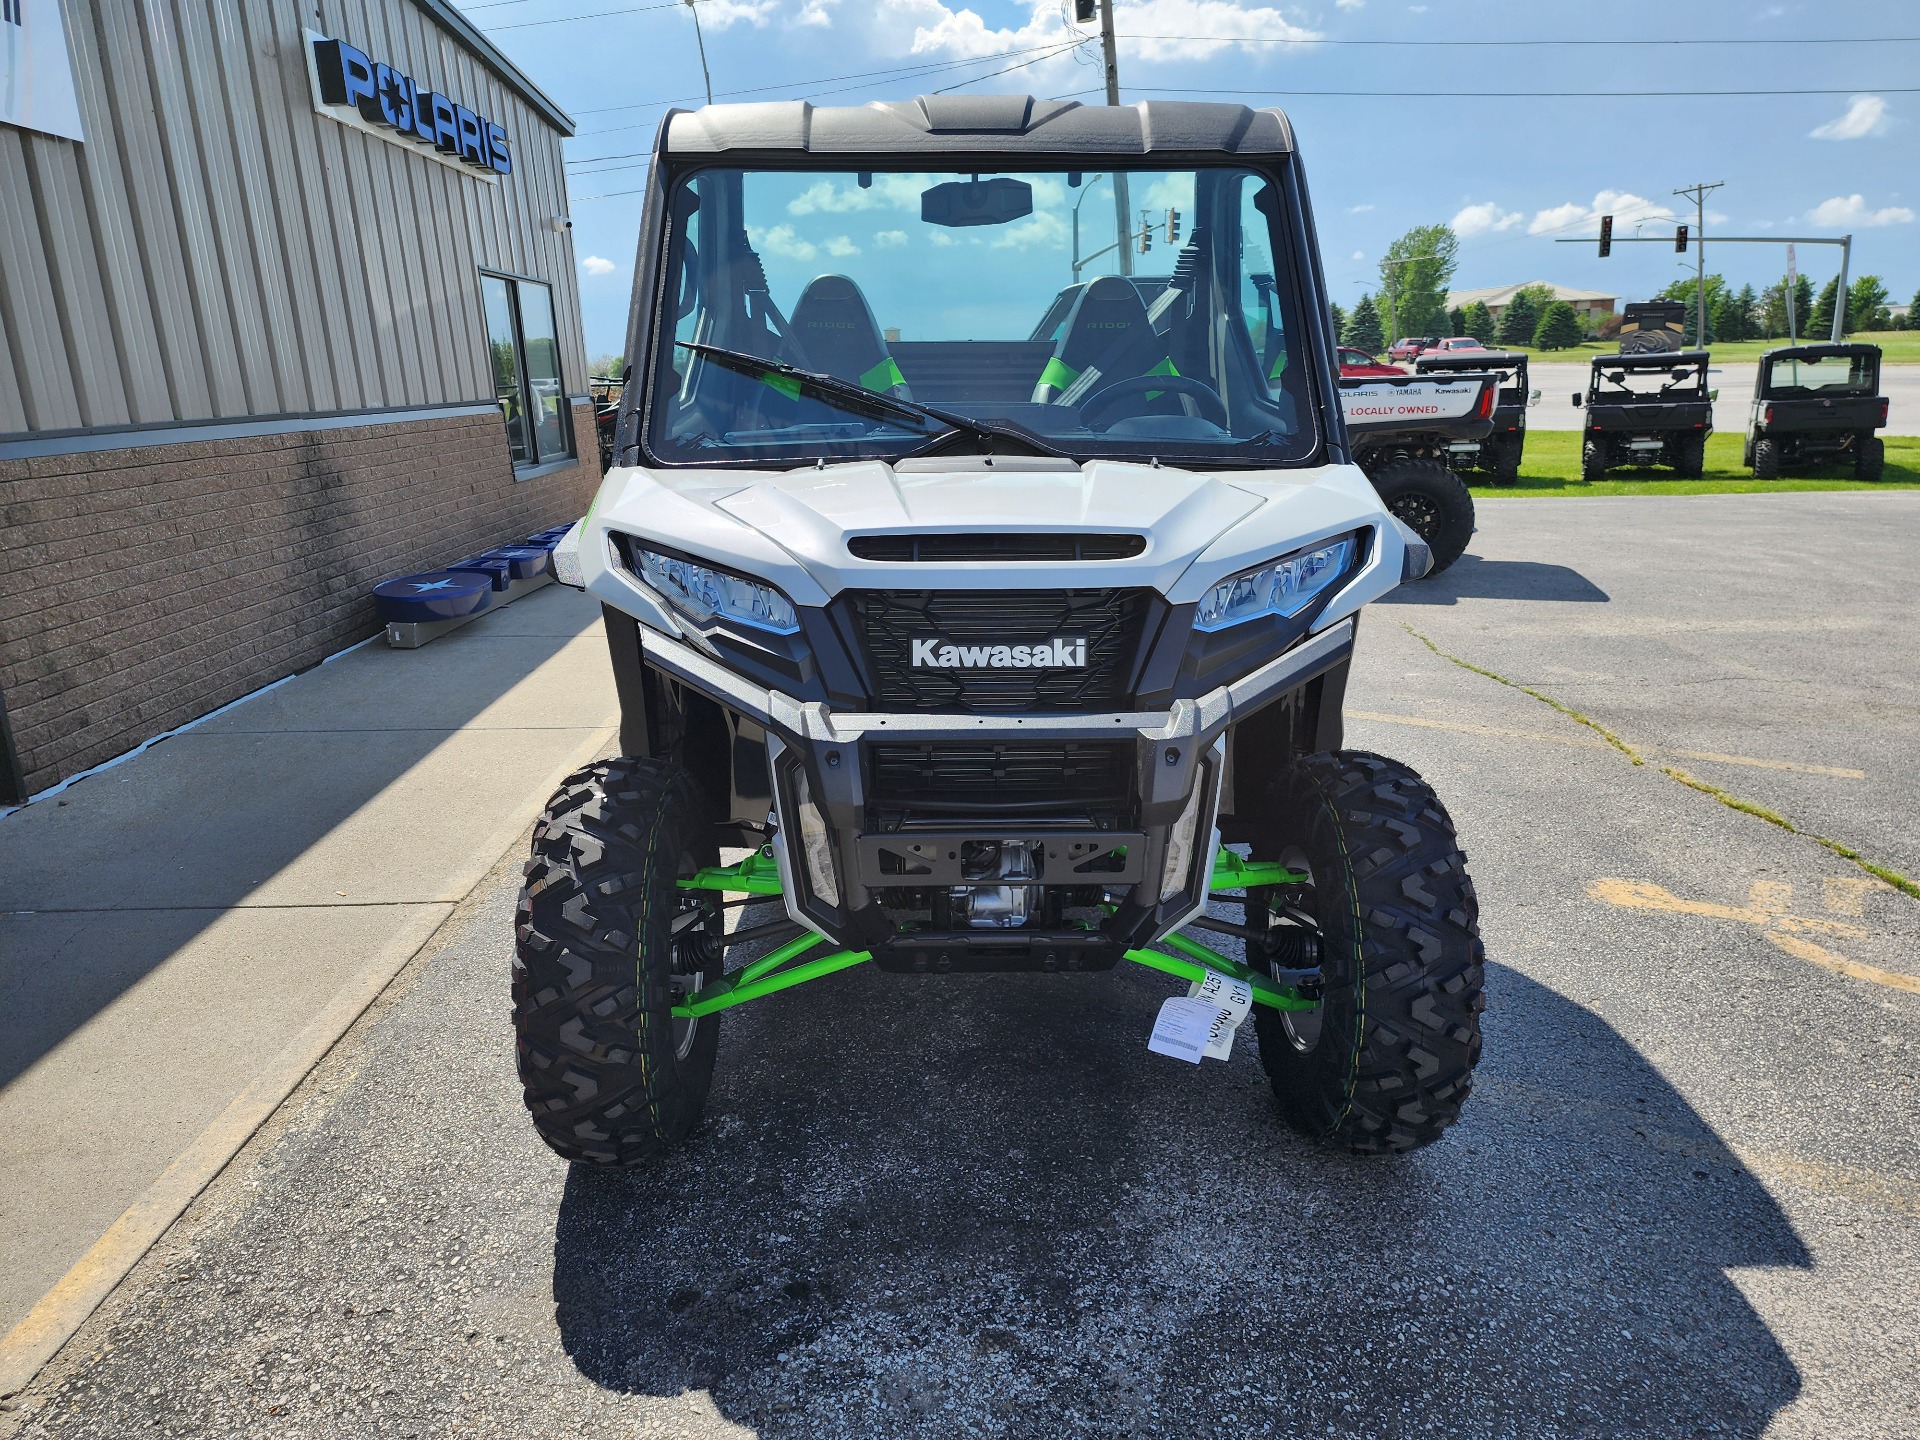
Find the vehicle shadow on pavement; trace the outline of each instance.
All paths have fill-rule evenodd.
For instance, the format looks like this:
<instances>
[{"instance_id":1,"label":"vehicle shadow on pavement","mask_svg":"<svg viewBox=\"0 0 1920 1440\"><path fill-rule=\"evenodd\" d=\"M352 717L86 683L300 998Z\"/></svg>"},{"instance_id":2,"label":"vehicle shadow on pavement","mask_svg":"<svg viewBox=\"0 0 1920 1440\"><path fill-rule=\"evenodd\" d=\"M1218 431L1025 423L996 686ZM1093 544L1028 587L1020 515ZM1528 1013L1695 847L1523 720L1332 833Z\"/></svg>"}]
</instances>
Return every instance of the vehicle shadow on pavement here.
<instances>
[{"instance_id":1,"label":"vehicle shadow on pavement","mask_svg":"<svg viewBox=\"0 0 1920 1440\"><path fill-rule=\"evenodd\" d=\"M553 1289L562 1343L584 1377L619 1393L708 1392L721 1415L767 1436L1255 1434L1757 1436L1800 1389L1797 1370L1727 1273L1731 1267L1809 1266L1809 1255L1769 1195L1646 1060L1592 1012L1506 968L1490 967L1489 1063L1460 1128L1413 1157L1365 1159L1316 1151L1275 1120L1250 1034L1227 1064L1191 1068L1143 1049L1165 981L1145 973L916 979L856 971L729 1017L709 1121L685 1149L635 1172L571 1170L556 1227Z\"/></svg>"},{"instance_id":2,"label":"vehicle shadow on pavement","mask_svg":"<svg viewBox=\"0 0 1920 1440\"><path fill-rule=\"evenodd\" d=\"M510 727L525 720L474 724L597 622L598 609L554 588L414 652L375 646L339 657L77 785L62 798L41 800L4 818L0 841L0 1089L171 961L193 969L202 994L223 994L244 983L264 992L281 1028L296 1031L386 934L380 907L447 901L446 876L463 866L504 805L553 766L549 751ZM301 934L305 951L289 952L288 930Z\"/></svg>"},{"instance_id":3,"label":"vehicle shadow on pavement","mask_svg":"<svg viewBox=\"0 0 1920 1440\"><path fill-rule=\"evenodd\" d=\"M1451 567L1439 574L1396 588L1377 603L1413 605L1452 605L1463 599L1490 599L1606 603L1611 597L1580 573L1564 565L1524 560L1486 560L1470 553L1462 555Z\"/></svg>"}]
</instances>

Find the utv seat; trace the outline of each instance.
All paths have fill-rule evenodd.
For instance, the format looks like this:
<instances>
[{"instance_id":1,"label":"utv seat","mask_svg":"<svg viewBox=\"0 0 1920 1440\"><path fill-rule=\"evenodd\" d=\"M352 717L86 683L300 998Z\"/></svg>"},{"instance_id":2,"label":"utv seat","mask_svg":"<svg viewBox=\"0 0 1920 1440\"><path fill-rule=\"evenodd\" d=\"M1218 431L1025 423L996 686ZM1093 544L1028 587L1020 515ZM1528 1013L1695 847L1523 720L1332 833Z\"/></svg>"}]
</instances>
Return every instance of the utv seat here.
<instances>
[{"instance_id":1,"label":"utv seat","mask_svg":"<svg viewBox=\"0 0 1920 1440\"><path fill-rule=\"evenodd\" d=\"M873 392L911 399L911 394L904 377L887 346L885 336L858 286L849 277L829 274L816 277L804 288L788 323L801 348L808 368L856 383Z\"/></svg>"},{"instance_id":2,"label":"utv seat","mask_svg":"<svg viewBox=\"0 0 1920 1440\"><path fill-rule=\"evenodd\" d=\"M1168 352L1166 337L1157 334L1137 287L1127 278L1103 275L1085 286L1073 302L1052 352L1030 396L1033 403L1078 404L1112 383L1143 376L1179 374ZM1185 413L1175 397L1170 395L1144 401L1146 408L1161 413Z\"/></svg>"}]
</instances>

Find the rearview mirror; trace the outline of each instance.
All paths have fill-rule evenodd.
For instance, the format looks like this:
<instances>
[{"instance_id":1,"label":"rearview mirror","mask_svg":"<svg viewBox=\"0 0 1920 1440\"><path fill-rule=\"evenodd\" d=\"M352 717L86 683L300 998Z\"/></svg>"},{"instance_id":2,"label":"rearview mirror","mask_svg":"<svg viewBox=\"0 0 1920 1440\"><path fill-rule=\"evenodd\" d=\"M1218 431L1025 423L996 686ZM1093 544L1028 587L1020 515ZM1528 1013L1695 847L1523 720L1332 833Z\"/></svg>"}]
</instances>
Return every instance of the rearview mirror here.
<instances>
[{"instance_id":1,"label":"rearview mirror","mask_svg":"<svg viewBox=\"0 0 1920 1440\"><path fill-rule=\"evenodd\" d=\"M936 185L923 192L921 209L923 222L950 228L1005 224L1029 215L1033 212L1033 189L1028 183L1006 177L996 177L985 180L953 181Z\"/></svg>"}]
</instances>

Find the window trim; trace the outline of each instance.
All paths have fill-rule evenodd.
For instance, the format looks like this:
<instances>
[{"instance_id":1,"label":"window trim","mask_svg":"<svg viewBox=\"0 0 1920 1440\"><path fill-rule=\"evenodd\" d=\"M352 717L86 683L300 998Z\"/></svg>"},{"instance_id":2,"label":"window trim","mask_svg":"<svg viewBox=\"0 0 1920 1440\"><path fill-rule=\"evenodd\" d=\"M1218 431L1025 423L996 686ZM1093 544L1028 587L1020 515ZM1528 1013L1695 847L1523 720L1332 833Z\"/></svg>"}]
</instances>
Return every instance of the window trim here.
<instances>
[{"instance_id":1,"label":"window trim","mask_svg":"<svg viewBox=\"0 0 1920 1440\"><path fill-rule=\"evenodd\" d=\"M526 419L527 442L532 458L511 461L515 479L534 478L579 462L579 448L572 421L572 400L565 385L565 369L558 351L558 313L552 297L556 288L551 281L490 266L478 266L476 271L483 281L491 277L507 284L517 382ZM547 291L550 314L554 315L556 385L567 413L563 431L566 448L552 454L542 454L534 421L526 354L526 345L519 289L520 284L539 285ZM492 377L491 339L485 317L486 304L483 290L480 296L483 333L487 350L486 372ZM498 409L497 387L491 403Z\"/></svg>"}]
</instances>

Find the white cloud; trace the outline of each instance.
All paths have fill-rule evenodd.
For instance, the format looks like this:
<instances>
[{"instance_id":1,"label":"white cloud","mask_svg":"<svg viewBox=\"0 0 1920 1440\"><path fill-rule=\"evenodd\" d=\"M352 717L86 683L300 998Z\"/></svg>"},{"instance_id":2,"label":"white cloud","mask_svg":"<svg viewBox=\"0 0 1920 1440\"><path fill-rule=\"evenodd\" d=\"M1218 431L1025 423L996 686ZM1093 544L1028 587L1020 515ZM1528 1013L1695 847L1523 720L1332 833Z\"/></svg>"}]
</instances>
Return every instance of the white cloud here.
<instances>
[{"instance_id":1,"label":"white cloud","mask_svg":"<svg viewBox=\"0 0 1920 1440\"><path fill-rule=\"evenodd\" d=\"M1361 214L1371 212L1377 207L1371 203L1363 203L1348 207L1347 214Z\"/></svg>"},{"instance_id":2,"label":"white cloud","mask_svg":"<svg viewBox=\"0 0 1920 1440\"><path fill-rule=\"evenodd\" d=\"M830 28L832 24L832 13L839 0L805 0L800 9L789 23L795 26L809 27Z\"/></svg>"},{"instance_id":3,"label":"white cloud","mask_svg":"<svg viewBox=\"0 0 1920 1440\"><path fill-rule=\"evenodd\" d=\"M617 267L613 261L596 255L588 255L581 260L581 266L588 276L602 276L614 273Z\"/></svg>"},{"instance_id":4,"label":"white cloud","mask_svg":"<svg viewBox=\"0 0 1920 1440\"><path fill-rule=\"evenodd\" d=\"M1465 206L1452 218L1451 227L1460 238L1470 238L1484 234L1506 231L1522 223L1525 217L1519 212L1506 212L1496 202L1482 202Z\"/></svg>"},{"instance_id":5,"label":"white cloud","mask_svg":"<svg viewBox=\"0 0 1920 1440\"><path fill-rule=\"evenodd\" d=\"M1322 38L1319 32L1290 21L1282 10L1270 5L1242 5L1229 0L1140 0L1126 6L1122 30L1131 34L1118 41L1123 72L1127 61L1202 60L1230 50L1261 57ZM1067 46L1087 33L1067 26L1058 0L1026 0L1023 23L991 29L973 8L951 8L941 0L876 0L869 12L868 41L876 52L960 58L993 55L1056 43ZM1064 52L1022 69L1015 80L991 88L1022 88L1043 95L1061 79L1077 74L1075 53ZM1259 43L1237 44L1239 37L1259 37Z\"/></svg>"},{"instance_id":6,"label":"white cloud","mask_svg":"<svg viewBox=\"0 0 1920 1440\"><path fill-rule=\"evenodd\" d=\"M1811 138L1840 141L1856 139L1885 133L1888 127L1885 101L1880 96L1868 94L1852 97L1848 109L1841 115L1818 126L1809 133Z\"/></svg>"},{"instance_id":7,"label":"white cloud","mask_svg":"<svg viewBox=\"0 0 1920 1440\"><path fill-rule=\"evenodd\" d=\"M1366 256L1363 250L1356 249L1353 253L1351 259L1355 262L1361 262L1365 260Z\"/></svg>"},{"instance_id":8,"label":"white cloud","mask_svg":"<svg viewBox=\"0 0 1920 1440\"><path fill-rule=\"evenodd\" d=\"M765 230L749 229L749 238L760 249L771 255L803 261L814 259L818 253L817 247L799 236L792 226L783 224Z\"/></svg>"},{"instance_id":9,"label":"white cloud","mask_svg":"<svg viewBox=\"0 0 1920 1440\"><path fill-rule=\"evenodd\" d=\"M898 209L919 212L921 192L933 181L929 176L881 172L873 175L871 184L864 188L857 185L837 187L829 180L819 181L791 200L786 207L789 214L798 216L819 213L842 213L880 209Z\"/></svg>"},{"instance_id":10,"label":"white cloud","mask_svg":"<svg viewBox=\"0 0 1920 1440\"><path fill-rule=\"evenodd\" d=\"M1876 210L1870 209L1861 194L1856 193L1849 196L1829 198L1809 211L1806 218L1814 224L1832 227L1874 227L1913 222L1916 213L1907 207L1891 206Z\"/></svg>"},{"instance_id":11,"label":"white cloud","mask_svg":"<svg viewBox=\"0 0 1920 1440\"><path fill-rule=\"evenodd\" d=\"M1337 8L1343 10L1357 10L1364 7L1365 0L1336 0Z\"/></svg>"},{"instance_id":12,"label":"white cloud","mask_svg":"<svg viewBox=\"0 0 1920 1440\"><path fill-rule=\"evenodd\" d=\"M1590 207L1573 202L1538 211L1526 228L1531 235L1578 230L1585 234L1597 234L1600 216L1612 214L1616 234L1630 234L1635 224L1675 220L1675 213L1671 207L1629 192L1604 190L1596 194Z\"/></svg>"},{"instance_id":13,"label":"white cloud","mask_svg":"<svg viewBox=\"0 0 1920 1440\"><path fill-rule=\"evenodd\" d=\"M1067 238L1067 225L1056 210L1039 210L1028 218L1007 228L992 240L992 248L1001 249L1064 248Z\"/></svg>"},{"instance_id":14,"label":"white cloud","mask_svg":"<svg viewBox=\"0 0 1920 1440\"><path fill-rule=\"evenodd\" d=\"M777 0L701 0L701 24L709 30L725 30L738 23L746 23L758 28L765 28Z\"/></svg>"},{"instance_id":15,"label":"white cloud","mask_svg":"<svg viewBox=\"0 0 1920 1440\"><path fill-rule=\"evenodd\" d=\"M827 238L823 243L823 247L829 255L838 258L861 254L861 248L844 234Z\"/></svg>"},{"instance_id":16,"label":"white cloud","mask_svg":"<svg viewBox=\"0 0 1920 1440\"><path fill-rule=\"evenodd\" d=\"M928 239L931 245L938 248L945 248L954 246L959 243L953 236L944 230L934 230L929 234Z\"/></svg>"},{"instance_id":17,"label":"white cloud","mask_svg":"<svg viewBox=\"0 0 1920 1440\"><path fill-rule=\"evenodd\" d=\"M903 246L907 244L908 238L905 232L897 229L878 232L874 235L873 240L876 248L894 248Z\"/></svg>"}]
</instances>

